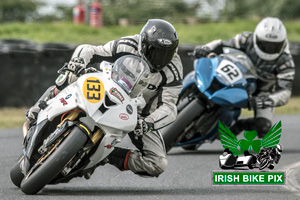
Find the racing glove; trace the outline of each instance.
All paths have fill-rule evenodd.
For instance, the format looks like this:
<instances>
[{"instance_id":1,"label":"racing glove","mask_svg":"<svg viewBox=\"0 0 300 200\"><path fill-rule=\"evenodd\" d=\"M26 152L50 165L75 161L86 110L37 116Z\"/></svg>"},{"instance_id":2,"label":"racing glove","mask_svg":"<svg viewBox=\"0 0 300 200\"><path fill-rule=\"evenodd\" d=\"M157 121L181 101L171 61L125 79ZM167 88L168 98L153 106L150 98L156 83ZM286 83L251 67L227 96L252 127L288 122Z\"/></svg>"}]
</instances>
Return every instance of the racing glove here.
<instances>
[{"instance_id":1,"label":"racing glove","mask_svg":"<svg viewBox=\"0 0 300 200\"><path fill-rule=\"evenodd\" d=\"M69 62L67 67L69 71L70 71L78 77L79 76L81 75L79 74L82 74L86 66L85 67L84 59L80 57L75 57Z\"/></svg>"},{"instance_id":2,"label":"racing glove","mask_svg":"<svg viewBox=\"0 0 300 200\"><path fill-rule=\"evenodd\" d=\"M75 57L66 65L61 69L60 68L59 72L61 75L56 79L55 84L56 82L56 87L60 90L64 89L65 87L74 82L82 75L87 73L96 72L98 71L94 68L90 67L91 68L86 68L85 62L84 62L83 58L79 57Z\"/></svg>"},{"instance_id":3,"label":"racing glove","mask_svg":"<svg viewBox=\"0 0 300 200\"><path fill-rule=\"evenodd\" d=\"M250 98L249 102L250 106L249 104L250 109L254 109L254 110L267 108L272 107L274 107L274 102L271 98L264 96L257 96L259 97L254 97Z\"/></svg>"},{"instance_id":4,"label":"racing glove","mask_svg":"<svg viewBox=\"0 0 300 200\"><path fill-rule=\"evenodd\" d=\"M154 124L153 120L152 120L148 118L144 119L139 119L136 126L134 131L137 136L141 136L153 130L154 130Z\"/></svg>"},{"instance_id":5,"label":"racing glove","mask_svg":"<svg viewBox=\"0 0 300 200\"><path fill-rule=\"evenodd\" d=\"M29 119L31 124L35 123L35 122L37 118L38 114L40 111L41 110L39 106L35 105L33 106L29 109L27 110L25 114L27 119Z\"/></svg>"},{"instance_id":6,"label":"racing glove","mask_svg":"<svg viewBox=\"0 0 300 200\"><path fill-rule=\"evenodd\" d=\"M211 53L211 49L209 47L205 46L197 46L194 50L194 52L193 53L196 58L207 57L208 54Z\"/></svg>"}]
</instances>

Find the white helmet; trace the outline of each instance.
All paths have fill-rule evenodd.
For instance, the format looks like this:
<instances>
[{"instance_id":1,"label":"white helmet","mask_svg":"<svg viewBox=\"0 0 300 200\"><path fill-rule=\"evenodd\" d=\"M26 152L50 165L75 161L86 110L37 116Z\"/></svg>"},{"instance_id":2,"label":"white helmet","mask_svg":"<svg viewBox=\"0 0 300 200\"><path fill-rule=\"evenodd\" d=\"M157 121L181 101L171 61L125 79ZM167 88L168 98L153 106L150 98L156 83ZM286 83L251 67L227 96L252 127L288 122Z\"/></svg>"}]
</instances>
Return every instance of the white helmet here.
<instances>
[{"instance_id":1,"label":"white helmet","mask_svg":"<svg viewBox=\"0 0 300 200\"><path fill-rule=\"evenodd\" d=\"M254 47L257 54L261 59L269 61L277 59L284 49L286 45L287 41L287 34L286 29L282 22L277 18L267 17L260 21L256 27L254 33L253 37Z\"/></svg>"}]
</instances>

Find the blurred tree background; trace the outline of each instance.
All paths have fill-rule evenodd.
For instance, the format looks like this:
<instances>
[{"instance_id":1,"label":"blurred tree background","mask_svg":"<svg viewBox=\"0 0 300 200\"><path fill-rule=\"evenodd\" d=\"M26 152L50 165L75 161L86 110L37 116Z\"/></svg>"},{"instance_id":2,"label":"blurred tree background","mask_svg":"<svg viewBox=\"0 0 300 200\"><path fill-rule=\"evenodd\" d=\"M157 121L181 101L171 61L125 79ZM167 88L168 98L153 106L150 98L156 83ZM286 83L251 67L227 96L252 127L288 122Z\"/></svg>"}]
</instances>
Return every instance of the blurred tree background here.
<instances>
[{"instance_id":1,"label":"blurred tree background","mask_svg":"<svg viewBox=\"0 0 300 200\"><path fill-rule=\"evenodd\" d=\"M192 23L216 21L229 21L237 19L255 19L267 16L275 16L284 19L299 19L300 15L300 1L298 0L248 0L154 0L150 1L146 0L102 0L103 12L103 19L104 25L115 25L119 23L120 19L126 19L131 24L136 24L143 23L150 18L162 18L170 21L174 23ZM4 1L0 1L0 23L6 23L14 21L23 22L27 22L72 21L72 8L77 4L74 0L74 5L70 6L62 3L56 4L55 12L49 13L42 13L38 12L39 8L46 5L46 0L15 0ZM89 4L93 2L92 0L84 0L87 8Z\"/></svg>"}]
</instances>

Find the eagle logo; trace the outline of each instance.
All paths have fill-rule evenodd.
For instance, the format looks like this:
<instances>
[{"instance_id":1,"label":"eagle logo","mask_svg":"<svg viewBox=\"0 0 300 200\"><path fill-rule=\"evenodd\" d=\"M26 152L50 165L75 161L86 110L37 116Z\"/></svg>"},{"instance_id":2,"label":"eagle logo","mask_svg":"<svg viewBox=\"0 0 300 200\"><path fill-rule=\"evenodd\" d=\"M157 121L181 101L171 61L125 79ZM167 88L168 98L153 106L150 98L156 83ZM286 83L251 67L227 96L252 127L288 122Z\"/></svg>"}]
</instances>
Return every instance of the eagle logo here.
<instances>
[{"instance_id":1,"label":"eagle logo","mask_svg":"<svg viewBox=\"0 0 300 200\"><path fill-rule=\"evenodd\" d=\"M273 126L264 137L262 140L255 139L257 135L257 131L255 130L249 131L245 131L244 134L245 139L238 140L237 138L226 125L223 125L219 120L219 128L218 128L220 140L224 149L228 149L232 152L234 156L242 154L246 151L248 151L251 153L259 153L261 148L265 148L270 147L276 148L276 145L279 143L282 129L281 128L281 121L279 121L279 123L273 125Z\"/></svg>"}]
</instances>

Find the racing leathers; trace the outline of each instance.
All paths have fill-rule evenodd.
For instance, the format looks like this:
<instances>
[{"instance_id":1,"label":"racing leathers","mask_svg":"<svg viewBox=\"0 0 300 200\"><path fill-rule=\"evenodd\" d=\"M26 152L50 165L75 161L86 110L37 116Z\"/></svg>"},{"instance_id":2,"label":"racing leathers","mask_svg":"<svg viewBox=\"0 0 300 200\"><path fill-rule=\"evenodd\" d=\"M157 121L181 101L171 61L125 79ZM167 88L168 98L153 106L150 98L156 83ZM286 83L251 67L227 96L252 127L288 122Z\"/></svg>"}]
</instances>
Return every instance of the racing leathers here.
<instances>
[{"instance_id":1,"label":"racing leathers","mask_svg":"<svg viewBox=\"0 0 300 200\"><path fill-rule=\"evenodd\" d=\"M215 40L205 45L204 52L208 50L218 54L223 53L223 47L231 47L242 51L248 55L256 68L258 76L256 93L252 94L255 100L253 108L255 113L255 117L250 119L240 120L232 127L232 131L236 134L244 130L256 130L261 138L268 132L272 125L272 120L274 112L274 107L285 105L288 101L291 95L292 85L295 73L295 67L293 59L290 52L288 42L282 53L276 60L268 61L261 59L255 52L253 41L253 33L249 32L244 32L237 35L233 38L225 41L219 40Z\"/></svg>"},{"instance_id":2,"label":"racing leathers","mask_svg":"<svg viewBox=\"0 0 300 200\"><path fill-rule=\"evenodd\" d=\"M166 153L164 148L164 144L161 135L157 130L173 122L177 115L176 101L182 88L182 81L183 73L182 64L179 56L176 52L172 60L172 61L159 72L151 73L149 86L143 91L143 96L147 104L143 109L139 110L139 114L148 122L152 122L155 128L141 137L137 137L133 132L128 134L138 150L134 151L126 150L122 148L115 148L116 151L112 152L110 160L119 160L111 157L113 156L117 156L121 157L122 164L118 168L122 170L129 169L135 173L141 175L156 177L164 171L167 165ZM124 37L118 40L114 40L109 42L104 45L97 46L87 45L81 45L76 48L72 56L72 59L76 57L82 58L84 61L86 69L93 64L105 61L112 62L112 63L122 56L127 55L134 55L139 56L138 47L139 35L138 35ZM58 81L57 84L58 88L66 84Z\"/></svg>"}]
</instances>

